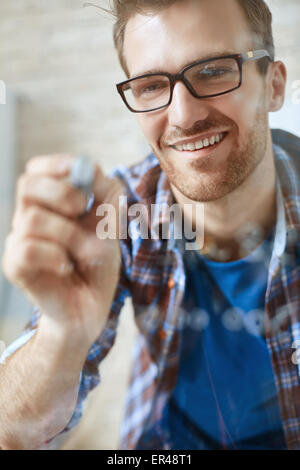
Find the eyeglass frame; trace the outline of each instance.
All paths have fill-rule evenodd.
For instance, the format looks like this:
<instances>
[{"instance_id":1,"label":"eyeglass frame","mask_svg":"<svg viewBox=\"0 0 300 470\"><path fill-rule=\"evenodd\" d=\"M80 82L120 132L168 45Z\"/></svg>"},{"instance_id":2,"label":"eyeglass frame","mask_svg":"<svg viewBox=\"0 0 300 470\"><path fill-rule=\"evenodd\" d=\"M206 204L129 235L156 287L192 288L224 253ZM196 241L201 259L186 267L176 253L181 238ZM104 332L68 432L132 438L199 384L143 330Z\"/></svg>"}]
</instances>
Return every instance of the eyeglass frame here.
<instances>
[{"instance_id":1,"label":"eyeglass frame","mask_svg":"<svg viewBox=\"0 0 300 470\"><path fill-rule=\"evenodd\" d=\"M126 106L131 112L138 113L143 113L155 111L168 107L171 103L173 98L174 85L179 81L181 81L195 98L200 99L215 97L229 93L237 89L242 85L243 73L242 65L247 62L254 61L267 57L272 63L273 61L269 52L263 48L259 50L252 50L245 53L232 54L223 56L218 56L198 61L191 64L185 67L177 74L172 74L167 72L144 74L121 82L116 85L117 90ZM210 62L219 59L228 59L230 58L235 59L239 67L240 77L239 84L235 87L227 91L215 94L202 96L198 96L189 82L184 76L186 71L195 66ZM135 110L128 103L123 90L123 86L135 80L153 76L158 76L156 75L168 77L170 84L170 97L168 103L159 107L147 110Z\"/></svg>"}]
</instances>

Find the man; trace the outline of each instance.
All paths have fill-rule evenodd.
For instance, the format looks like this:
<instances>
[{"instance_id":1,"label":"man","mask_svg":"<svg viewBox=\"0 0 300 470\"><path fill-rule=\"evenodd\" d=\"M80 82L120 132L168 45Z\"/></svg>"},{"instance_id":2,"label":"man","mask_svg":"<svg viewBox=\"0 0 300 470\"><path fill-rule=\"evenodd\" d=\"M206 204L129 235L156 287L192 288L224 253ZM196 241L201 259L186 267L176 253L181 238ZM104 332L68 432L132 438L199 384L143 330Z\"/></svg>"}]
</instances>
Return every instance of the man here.
<instances>
[{"instance_id":1,"label":"man","mask_svg":"<svg viewBox=\"0 0 300 470\"><path fill-rule=\"evenodd\" d=\"M73 159L69 155L31 159L18 185L16 210L10 235L7 240L3 264L7 277L23 289L38 308L23 336L4 353L0 391L1 422L0 445L4 448L36 448L78 423L84 398L99 381L98 366L114 343L119 314L126 296L131 295L140 332L136 346L123 426L121 449L300 449L300 389L298 365L293 355L299 339L299 278L298 261L299 197L298 138L282 132L270 133L267 113L279 110L284 102L286 71L282 62L274 60L270 11L262 0L240 0L130 1L114 1L116 20L114 36L121 63L128 79L117 86L121 96L130 110L135 112L154 153L133 168L116 168L110 181L97 166L94 184L95 203L92 212L80 219L86 202L82 193L66 183ZM118 209L118 198L125 190L130 206L140 201L146 205L178 202L183 214L186 206L205 205L204 245L191 256L183 241L172 236L167 240L132 238L99 240L96 236L96 206L108 202ZM162 227L166 221L160 213L154 219L154 226ZM190 210L188 214L197 233L202 230ZM263 313L263 322L250 321L255 312Z\"/></svg>"}]
</instances>

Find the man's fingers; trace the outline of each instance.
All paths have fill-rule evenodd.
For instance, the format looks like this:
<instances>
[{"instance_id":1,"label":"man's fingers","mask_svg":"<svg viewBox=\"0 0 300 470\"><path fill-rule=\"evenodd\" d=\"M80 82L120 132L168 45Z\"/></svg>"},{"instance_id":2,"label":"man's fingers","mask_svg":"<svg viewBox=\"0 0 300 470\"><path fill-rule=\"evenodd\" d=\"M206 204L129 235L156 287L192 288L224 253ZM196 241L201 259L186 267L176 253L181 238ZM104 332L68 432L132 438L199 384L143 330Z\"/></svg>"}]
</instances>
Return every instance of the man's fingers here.
<instances>
[{"instance_id":1,"label":"man's fingers","mask_svg":"<svg viewBox=\"0 0 300 470\"><path fill-rule=\"evenodd\" d=\"M58 276L65 276L70 274L73 270L73 266L64 249L58 245L48 241L27 239L22 240L14 234L10 234L6 240L5 254L2 262L3 272L10 281L24 284L28 281L35 279L40 272L56 274Z\"/></svg>"},{"instance_id":2,"label":"man's fingers","mask_svg":"<svg viewBox=\"0 0 300 470\"><path fill-rule=\"evenodd\" d=\"M38 156L30 159L25 168L25 172L32 175L45 175L56 177L60 177L67 176L70 172L71 167L74 160L74 157L68 154L56 154L51 156Z\"/></svg>"},{"instance_id":3,"label":"man's fingers","mask_svg":"<svg viewBox=\"0 0 300 470\"><path fill-rule=\"evenodd\" d=\"M84 232L81 226L70 220L38 206L30 206L21 217L23 218L16 219L13 228L16 233L22 238L33 238L51 241L62 246L74 259L80 253L80 247L83 245L85 237Z\"/></svg>"},{"instance_id":4,"label":"man's fingers","mask_svg":"<svg viewBox=\"0 0 300 470\"><path fill-rule=\"evenodd\" d=\"M19 211L23 211L31 204L37 204L67 217L77 217L83 213L86 207L86 195L81 191L75 188L69 183L67 181L55 179L48 176L43 176L28 174L24 174L18 179L17 196L17 206Z\"/></svg>"},{"instance_id":5,"label":"man's fingers","mask_svg":"<svg viewBox=\"0 0 300 470\"><path fill-rule=\"evenodd\" d=\"M38 156L33 158L27 163L25 175L38 176L46 176L55 178L59 178L63 177L67 179L70 175L72 166L76 157L68 154L55 154L57 155L43 156ZM115 194L117 190L120 194L124 192L121 186L121 182L115 178L113 179L106 176L104 174L101 167L97 164L91 162L94 167L94 180L92 186L92 190L95 196L95 201L99 204L103 202L109 202L108 200L110 196Z\"/></svg>"},{"instance_id":6,"label":"man's fingers","mask_svg":"<svg viewBox=\"0 0 300 470\"><path fill-rule=\"evenodd\" d=\"M93 184L92 186L92 190L95 196L95 201L99 204L105 202L109 202L109 198L117 192L120 193L123 191L121 183L117 178L111 178L105 175L102 170L98 165L95 165L94 178Z\"/></svg>"}]
</instances>

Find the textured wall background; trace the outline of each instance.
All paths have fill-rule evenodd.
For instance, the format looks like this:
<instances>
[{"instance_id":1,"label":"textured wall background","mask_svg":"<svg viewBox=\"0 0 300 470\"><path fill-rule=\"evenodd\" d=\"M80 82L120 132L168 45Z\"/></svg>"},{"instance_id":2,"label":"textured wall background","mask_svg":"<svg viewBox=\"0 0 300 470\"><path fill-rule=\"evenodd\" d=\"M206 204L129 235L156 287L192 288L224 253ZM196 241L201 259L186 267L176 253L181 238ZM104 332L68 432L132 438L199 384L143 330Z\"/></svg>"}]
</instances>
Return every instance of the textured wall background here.
<instances>
[{"instance_id":1,"label":"textured wall background","mask_svg":"<svg viewBox=\"0 0 300 470\"><path fill-rule=\"evenodd\" d=\"M83 8L82 0L53 0L49 2L42 0L2 0L0 7L1 22L0 27L1 49L0 53L1 77L19 96L18 142L19 146L20 170L32 155L62 151L73 152L85 151L108 168L117 163L132 161L140 155L140 142L136 134L135 120L130 118L121 103L114 86L123 76L113 50L111 35L112 19L108 16L103 16L95 7Z\"/></svg>"},{"instance_id":2,"label":"textured wall background","mask_svg":"<svg viewBox=\"0 0 300 470\"><path fill-rule=\"evenodd\" d=\"M18 174L22 171L27 160L35 155L62 152L74 153L85 152L98 162L107 170L117 164L128 164L142 158L147 153L147 146L138 128L133 114L128 113L116 92L114 84L124 77L117 60L112 41L112 20L108 15L104 15L94 8L83 8L80 0L0 0L0 78L18 97L16 142L18 161ZM101 367L102 384L90 395L86 405L86 413L80 424L64 444L62 448L91 449L117 448L119 426L122 415L123 398L130 366L130 349L135 333L132 311L129 303L122 313L117 343ZM300 0L268 0L274 15L274 32L277 49L277 57L284 60L288 68L287 102L291 102L293 91L292 84L300 78L300 45L299 28ZM24 318L11 315L4 340L9 341L22 329Z\"/></svg>"}]
</instances>

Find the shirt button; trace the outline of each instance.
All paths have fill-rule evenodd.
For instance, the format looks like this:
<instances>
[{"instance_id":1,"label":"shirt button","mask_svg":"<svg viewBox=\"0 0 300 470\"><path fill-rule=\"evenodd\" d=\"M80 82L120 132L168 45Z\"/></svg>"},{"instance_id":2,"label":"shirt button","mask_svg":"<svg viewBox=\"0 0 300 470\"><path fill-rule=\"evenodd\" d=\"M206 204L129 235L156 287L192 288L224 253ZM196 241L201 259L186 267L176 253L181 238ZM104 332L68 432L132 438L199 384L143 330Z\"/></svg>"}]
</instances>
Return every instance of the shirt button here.
<instances>
[{"instance_id":1,"label":"shirt button","mask_svg":"<svg viewBox=\"0 0 300 470\"><path fill-rule=\"evenodd\" d=\"M168 283L168 287L171 289L175 286L175 282L173 278L169 279Z\"/></svg>"}]
</instances>

